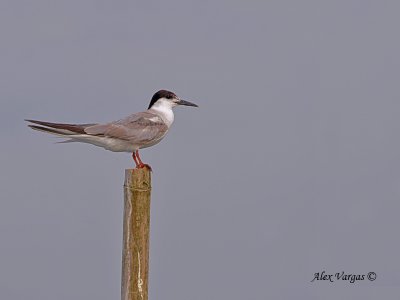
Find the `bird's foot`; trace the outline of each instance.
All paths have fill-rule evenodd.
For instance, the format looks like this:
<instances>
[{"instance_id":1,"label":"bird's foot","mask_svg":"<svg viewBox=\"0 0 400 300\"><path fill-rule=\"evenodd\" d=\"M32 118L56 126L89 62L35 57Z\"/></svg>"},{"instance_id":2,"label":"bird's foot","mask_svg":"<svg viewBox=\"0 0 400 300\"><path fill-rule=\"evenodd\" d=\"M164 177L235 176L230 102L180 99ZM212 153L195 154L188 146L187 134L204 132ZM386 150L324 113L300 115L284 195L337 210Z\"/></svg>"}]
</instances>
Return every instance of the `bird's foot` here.
<instances>
[{"instance_id":1,"label":"bird's foot","mask_svg":"<svg viewBox=\"0 0 400 300\"><path fill-rule=\"evenodd\" d=\"M152 169L150 165L142 163L141 163L139 164L138 164L136 168L140 168L138 169L142 168L146 168L150 170L151 172L152 170Z\"/></svg>"}]
</instances>

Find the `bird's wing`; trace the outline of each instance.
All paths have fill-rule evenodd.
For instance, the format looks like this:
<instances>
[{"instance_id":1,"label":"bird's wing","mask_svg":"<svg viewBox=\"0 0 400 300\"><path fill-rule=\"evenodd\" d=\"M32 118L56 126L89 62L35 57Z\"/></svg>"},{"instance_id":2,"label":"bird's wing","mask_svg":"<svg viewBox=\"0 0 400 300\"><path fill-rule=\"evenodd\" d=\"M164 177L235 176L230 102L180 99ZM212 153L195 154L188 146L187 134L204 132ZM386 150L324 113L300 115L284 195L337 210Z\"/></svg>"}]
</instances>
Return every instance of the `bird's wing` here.
<instances>
[{"instance_id":1,"label":"bird's wing","mask_svg":"<svg viewBox=\"0 0 400 300\"><path fill-rule=\"evenodd\" d=\"M168 127L158 115L147 112L141 112L120 120L106 124L100 124L88 127L84 129L85 133L90 135L101 136L126 140L136 144L144 144L162 138L168 130Z\"/></svg>"}]
</instances>

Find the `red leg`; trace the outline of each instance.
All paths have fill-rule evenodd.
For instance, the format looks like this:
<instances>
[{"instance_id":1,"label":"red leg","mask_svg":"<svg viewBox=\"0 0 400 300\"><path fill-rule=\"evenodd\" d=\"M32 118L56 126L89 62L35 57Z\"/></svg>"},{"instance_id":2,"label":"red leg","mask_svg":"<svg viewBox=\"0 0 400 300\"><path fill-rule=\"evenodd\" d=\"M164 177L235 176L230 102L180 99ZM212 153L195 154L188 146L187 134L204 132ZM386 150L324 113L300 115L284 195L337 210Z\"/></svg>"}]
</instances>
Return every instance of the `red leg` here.
<instances>
[{"instance_id":1,"label":"red leg","mask_svg":"<svg viewBox=\"0 0 400 300\"><path fill-rule=\"evenodd\" d=\"M137 159L139 163L140 164L136 167L140 168L147 167L151 172L152 170L152 169L148 164L144 164L141 159L139 155L139 150L136 150L135 154Z\"/></svg>"},{"instance_id":2,"label":"red leg","mask_svg":"<svg viewBox=\"0 0 400 300\"><path fill-rule=\"evenodd\" d=\"M136 168L139 168L140 165L137 159L135 152L133 152L132 155L132 157L136 165Z\"/></svg>"}]
</instances>

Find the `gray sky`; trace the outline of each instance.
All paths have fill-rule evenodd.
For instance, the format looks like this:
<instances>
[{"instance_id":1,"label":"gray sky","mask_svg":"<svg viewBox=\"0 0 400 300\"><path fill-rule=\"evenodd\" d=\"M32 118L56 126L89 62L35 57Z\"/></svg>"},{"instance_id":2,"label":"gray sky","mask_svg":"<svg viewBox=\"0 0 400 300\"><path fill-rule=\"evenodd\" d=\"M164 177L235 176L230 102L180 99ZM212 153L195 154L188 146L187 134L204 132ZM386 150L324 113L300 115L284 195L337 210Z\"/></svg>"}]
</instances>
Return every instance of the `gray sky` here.
<instances>
[{"instance_id":1,"label":"gray sky","mask_svg":"<svg viewBox=\"0 0 400 300\"><path fill-rule=\"evenodd\" d=\"M122 229L122 189L124 170L133 166L130 155L113 153L85 144L55 145L56 138L28 130L22 119L27 118L64 122L106 122L145 109L153 93L164 87L200 105L200 109L176 108L175 123L167 138L156 147L142 151L142 158L154 168L151 222L150 299L176 300L181 299L388 299L400 293L399 229L400 191L400 76L399 1L148 1L28 0L20 1L2 0L0 4L0 133L2 138L0 161L0 298L9 300L32 299L118 299L120 292ZM314 272L343 272L355 274L377 273L377 281L311 282Z\"/></svg>"}]
</instances>

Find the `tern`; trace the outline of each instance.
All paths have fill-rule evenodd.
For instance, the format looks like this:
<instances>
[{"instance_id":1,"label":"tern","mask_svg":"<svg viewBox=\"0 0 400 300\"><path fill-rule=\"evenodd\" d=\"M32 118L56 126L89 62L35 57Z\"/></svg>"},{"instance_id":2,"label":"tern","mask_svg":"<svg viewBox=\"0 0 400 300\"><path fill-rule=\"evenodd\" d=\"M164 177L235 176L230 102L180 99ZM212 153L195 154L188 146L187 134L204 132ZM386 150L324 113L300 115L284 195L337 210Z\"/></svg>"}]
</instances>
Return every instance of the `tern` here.
<instances>
[{"instance_id":1,"label":"tern","mask_svg":"<svg viewBox=\"0 0 400 300\"><path fill-rule=\"evenodd\" d=\"M173 108L179 105L198 107L196 104L180 99L175 93L165 90L160 90L154 94L146 111L135 113L119 120L103 124L72 124L54 123L28 119L26 121L36 125L27 125L33 129L69 139L60 143L76 142L80 142L92 144L114 152L130 152L137 168L151 168L148 164L144 164L139 155L139 149L150 147L160 142L165 136L169 130L174 120Z\"/></svg>"}]
</instances>

